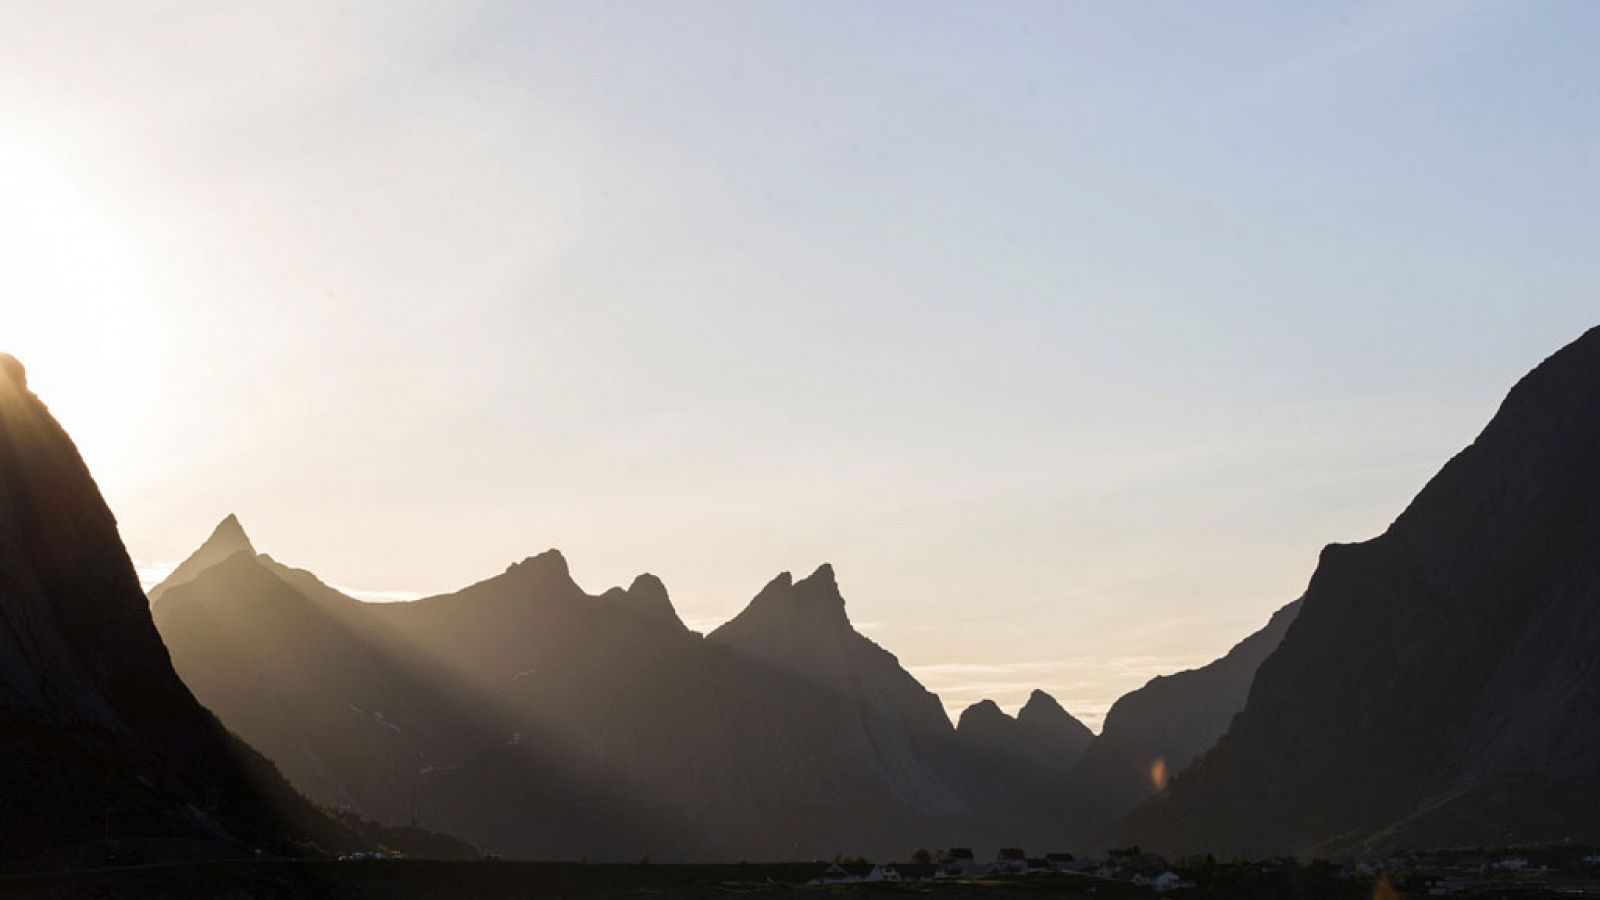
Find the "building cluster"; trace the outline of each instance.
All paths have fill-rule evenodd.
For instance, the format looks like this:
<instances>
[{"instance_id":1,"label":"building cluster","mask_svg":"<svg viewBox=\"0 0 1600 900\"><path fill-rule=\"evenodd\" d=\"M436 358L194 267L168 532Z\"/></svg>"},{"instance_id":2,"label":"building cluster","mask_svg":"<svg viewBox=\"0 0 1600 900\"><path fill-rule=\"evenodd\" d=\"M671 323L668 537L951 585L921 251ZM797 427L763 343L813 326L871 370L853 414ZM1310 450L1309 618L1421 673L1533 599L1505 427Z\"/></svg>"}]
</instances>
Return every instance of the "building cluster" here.
<instances>
[{"instance_id":1,"label":"building cluster","mask_svg":"<svg viewBox=\"0 0 1600 900\"><path fill-rule=\"evenodd\" d=\"M1192 885L1156 857L1145 855L1134 858L1118 857L1115 853L1105 861L1075 858L1071 853L1056 852L1030 857L1022 848L1001 848L991 862L979 861L971 848L953 847L940 854L937 862L876 864L865 862L832 864L814 880L813 884L840 884L1031 876L1066 874L1124 880L1162 892Z\"/></svg>"}]
</instances>

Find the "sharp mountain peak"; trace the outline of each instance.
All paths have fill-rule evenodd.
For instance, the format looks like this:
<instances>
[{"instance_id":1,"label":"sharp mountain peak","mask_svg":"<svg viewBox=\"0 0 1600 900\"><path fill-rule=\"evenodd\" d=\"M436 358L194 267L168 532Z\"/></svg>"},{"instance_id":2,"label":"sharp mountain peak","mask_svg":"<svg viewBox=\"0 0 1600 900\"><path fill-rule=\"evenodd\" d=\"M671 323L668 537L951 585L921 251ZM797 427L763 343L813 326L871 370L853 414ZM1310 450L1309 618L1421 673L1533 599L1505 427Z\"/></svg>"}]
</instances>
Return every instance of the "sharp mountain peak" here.
<instances>
[{"instance_id":1,"label":"sharp mountain peak","mask_svg":"<svg viewBox=\"0 0 1600 900\"><path fill-rule=\"evenodd\" d=\"M172 588L192 580L208 569L240 553L256 556L256 550L236 515L230 513L219 522L210 535L193 553L176 567L169 576L150 590L148 596L153 604Z\"/></svg>"},{"instance_id":2,"label":"sharp mountain peak","mask_svg":"<svg viewBox=\"0 0 1600 900\"><path fill-rule=\"evenodd\" d=\"M1050 694L1040 689L1034 689L1028 699L1018 712L1017 717L1019 721L1042 718L1055 718L1066 715L1070 715L1060 703Z\"/></svg>"},{"instance_id":3,"label":"sharp mountain peak","mask_svg":"<svg viewBox=\"0 0 1600 900\"><path fill-rule=\"evenodd\" d=\"M959 732L970 733L973 729L1012 719L993 699L985 698L970 705L960 714L956 727Z\"/></svg>"},{"instance_id":4,"label":"sharp mountain peak","mask_svg":"<svg viewBox=\"0 0 1600 900\"><path fill-rule=\"evenodd\" d=\"M216 527L203 546L230 547L236 550L248 550L254 553L254 548L251 540L236 515L230 512Z\"/></svg>"}]
</instances>

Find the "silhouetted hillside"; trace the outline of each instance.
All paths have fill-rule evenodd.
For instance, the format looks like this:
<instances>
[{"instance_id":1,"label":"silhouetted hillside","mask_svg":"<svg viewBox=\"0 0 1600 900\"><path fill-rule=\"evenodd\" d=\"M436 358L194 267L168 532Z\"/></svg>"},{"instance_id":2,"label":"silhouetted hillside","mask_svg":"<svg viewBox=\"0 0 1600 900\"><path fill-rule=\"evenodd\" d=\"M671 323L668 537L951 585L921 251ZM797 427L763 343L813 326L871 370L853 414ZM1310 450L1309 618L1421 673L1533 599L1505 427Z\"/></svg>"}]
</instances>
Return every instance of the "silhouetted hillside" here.
<instances>
[{"instance_id":1,"label":"silhouetted hillside","mask_svg":"<svg viewBox=\"0 0 1600 900\"><path fill-rule=\"evenodd\" d=\"M1096 831L1158 792L1168 778L1216 743L1245 705L1251 684L1262 661L1276 648L1300 609L1298 600L1275 612L1266 626L1239 643L1223 657L1203 667L1157 678L1117 700L1107 714L1101 733L1085 753L1073 776L1084 824Z\"/></svg>"},{"instance_id":2,"label":"silhouetted hillside","mask_svg":"<svg viewBox=\"0 0 1600 900\"><path fill-rule=\"evenodd\" d=\"M1326 548L1293 627L1259 669L1245 708L1221 742L1115 831L1115 837L1164 850L1330 853L1370 847L1491 844L1600 838L1600 632L1600 341L1596 329L1551 357L1518 383L1478 439L1445 466L1383 535L1364 543Z\"/></svg>"}]
</instances>

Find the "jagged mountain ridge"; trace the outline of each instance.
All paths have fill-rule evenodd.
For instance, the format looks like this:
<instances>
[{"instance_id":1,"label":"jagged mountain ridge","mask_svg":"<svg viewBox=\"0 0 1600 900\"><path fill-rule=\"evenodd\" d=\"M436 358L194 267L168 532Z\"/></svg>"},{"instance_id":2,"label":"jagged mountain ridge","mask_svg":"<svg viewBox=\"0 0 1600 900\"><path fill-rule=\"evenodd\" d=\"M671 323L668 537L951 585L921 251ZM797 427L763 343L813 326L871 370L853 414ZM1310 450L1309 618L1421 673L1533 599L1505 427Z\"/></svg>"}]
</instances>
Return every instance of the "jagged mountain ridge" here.
<instances>
[{"instance_id":1,"label":"jagged mountain ridge","mask_svg":"<svg viewBox=\"0 0 1600 900\"><path fill-rule=\"evenodd\" d=\"M1220 743L1115 830L1112 837L1163 849L1337 854L1413 846L1600 840L1600 732L1594 712L1600 691L1600 399L1600 328L1551 356L1517 384L1477 439L1441 469L1383 535L1361 544L1330 545L1323 553L1294 624L1258 672L1245 707Z\"/></svg>"},{"instance_id":2,"label":"jagged mountain ridge","mask_svg":"<svg viewBox=\"0 0 1600 900\"><path fill-rule=\"evenodd\" d=\"M785 573L764 588L741 614L705 638L684 627L658 578L642 575L628 588L589 595L574 582L562 555L550 550L454 594L395 604L361 603L326 586L309 574L246 553L173 588L155 609L181 673L235 728L280 760L296 785L327 802L346 802L390 822L411 815L506 855L629 860L827 857L839 852L899 854L918 844L937 846L983 836L989 798L974 799L970 757L940 705L888 652L853 630L831 566L797 582ZM240 654L253 661L248 684L229 676L224 661ZM1059 727L1039 700L1028 720ZM328 659L357 660L353 668L330 665Z\"/></svg>"}]
</instances>

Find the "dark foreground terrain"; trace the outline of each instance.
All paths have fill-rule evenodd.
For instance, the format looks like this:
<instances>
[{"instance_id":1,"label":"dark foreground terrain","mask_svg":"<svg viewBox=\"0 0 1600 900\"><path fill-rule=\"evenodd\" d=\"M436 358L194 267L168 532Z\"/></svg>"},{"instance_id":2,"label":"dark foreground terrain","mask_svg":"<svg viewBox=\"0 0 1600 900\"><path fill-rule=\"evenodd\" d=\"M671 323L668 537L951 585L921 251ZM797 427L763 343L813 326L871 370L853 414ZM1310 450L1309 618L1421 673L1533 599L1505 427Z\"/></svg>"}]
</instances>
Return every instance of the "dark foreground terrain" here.
<instances>
[{"instance_id":1,"label":"dark foreground terrain","mask_svg":"<svg viewBox=\"0 0 1600 900\"><path fill-rule=\"evenodd\" d=\"M632 865L509 862L363 861L351 862L296 860L206 863L11 877L0 880L0 896L54 898L324 898L390 898L416 900L440 898L623 897L833 897L842 895L975 897L1048 896L1146 897L1154 893L1130 884L1082 875L1066 874L990 880L949 880L897 883L811 884L826 868L822 864Z\"/></svg>"},{"instance_id":2,"label":"dark foreground terrain","mask_svg":"<svg viewBox=\"0 0 1600 900\"><path fill-rule=\"evenodd\" d=\"M792 898L798 900L1004 900L1008 898L1184 898L1213 900L1390 900L1442 896L1511 900L1518 898L1600 897L1600 851L1566 845L1412 853L1361 863L1298 862L1285 859L1220 862L1210 857L1193 857L1171 863L1131 850L1108 859L1098 873L1058 872L886 882L819 883L830 867L825 863L693 865L384 860L260 860L126 866L87 871L0 876L0 897L110 899L132 898L258 900L286 898L433 900L524 898ZM1162 892L1141 877L1150 862L1182 879ZM847 863L844 868L858 878L874 867Z\"/></svg>"},{"instance_id":3,"label":"dark foreground terrain","mask_svg":"<svg viewBox=\"0 0 1600 900\"><path fill-rule=\"evenodd\" d=\"M39 898L239 898L393 898L407 900L578 897L747 898L770 897L811 898L972 898L1053 897L1141 898L1158 896L1296 898L1367 898L1373 896L1373 883L1273 873L1208 888L1192 888L1165 895L1124 880L1070 873L893 883L814 884L825 868L823 864L733 865L596 865L567 863L388 861L341 862L293 860L166 865L0 878L0 896Z\"/></svg>"}]
</instances>

